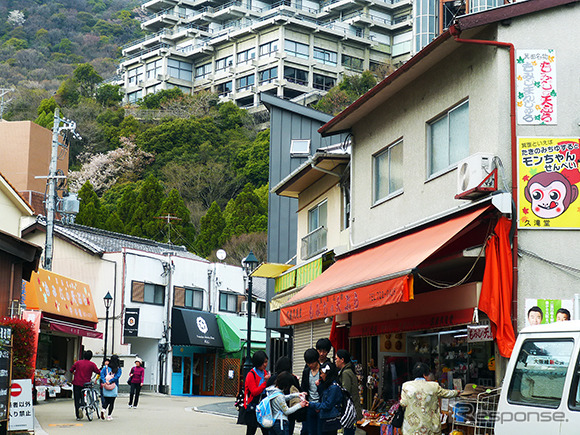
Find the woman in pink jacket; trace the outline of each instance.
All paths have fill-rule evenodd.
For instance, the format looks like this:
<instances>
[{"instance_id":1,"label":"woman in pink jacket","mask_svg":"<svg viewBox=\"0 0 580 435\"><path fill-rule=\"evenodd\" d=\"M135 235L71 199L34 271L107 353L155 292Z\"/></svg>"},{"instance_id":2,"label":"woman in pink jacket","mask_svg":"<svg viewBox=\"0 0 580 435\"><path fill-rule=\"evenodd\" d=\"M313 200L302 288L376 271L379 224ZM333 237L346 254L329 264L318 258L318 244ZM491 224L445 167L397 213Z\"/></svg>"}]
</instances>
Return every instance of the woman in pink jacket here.
<instances>
[{"instance_id":1,"label":"woman in pink jacket","mask_svg":"<svg viewBox=\"0 0 580 435\"><path fill-rule=\"evenodd\" d=\"M142 366L142 360L137 357L135 361L135 366L131 369L130 374L130 389L129 408L137 408L139 399L140 391L144 381L144 369Z\"/></svg>"}]
</instances>

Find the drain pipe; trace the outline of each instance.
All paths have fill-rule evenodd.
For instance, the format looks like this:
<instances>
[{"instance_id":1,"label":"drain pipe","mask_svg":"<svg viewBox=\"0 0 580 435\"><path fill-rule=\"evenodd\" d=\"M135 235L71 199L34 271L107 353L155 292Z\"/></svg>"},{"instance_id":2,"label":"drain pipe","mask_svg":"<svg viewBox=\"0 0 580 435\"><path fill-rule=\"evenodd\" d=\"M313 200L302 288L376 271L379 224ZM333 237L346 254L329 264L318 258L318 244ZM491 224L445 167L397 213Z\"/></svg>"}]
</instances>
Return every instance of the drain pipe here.
<instances>
[{"instance_id":1,"label":"drain pipe","mask_svg":"<svg viewBox=\"0 0 580 435\"><path fill-rule=\"evenodd\" d=\"M496 46L497 47L509 49L510 73L510 116L512 175L512 198L514 206L512 219L513 225L512 254L513 276L512 299L512 322L515 333L517 330L517 297L518 275L518 244L517 219L518 196L517 163L518 162L517 153L516 118L516 98L515 75L515 46L511 43L487 40L467 39L460 38L461 30L454 24L449 29L450 34L453 36L456 42L470 44Z\"/></svg>"}]
</instances>

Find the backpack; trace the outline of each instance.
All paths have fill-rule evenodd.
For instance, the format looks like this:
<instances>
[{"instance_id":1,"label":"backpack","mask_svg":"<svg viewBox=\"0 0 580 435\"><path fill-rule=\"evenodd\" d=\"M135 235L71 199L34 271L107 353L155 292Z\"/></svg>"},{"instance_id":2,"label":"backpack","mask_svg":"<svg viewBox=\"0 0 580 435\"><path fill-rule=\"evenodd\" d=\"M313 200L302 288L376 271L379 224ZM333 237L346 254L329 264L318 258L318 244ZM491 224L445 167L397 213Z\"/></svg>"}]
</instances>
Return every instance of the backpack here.
<instances>
[{"instance_id":1,"label":"backpack","mask_svg":"<svg viewBox=\"0 0 580 435\"><path fill-rule=\"evenodd\" d=\"M349 392L341 386L339 386L341 390L342 394L341 415L340 419L340 423L343 428L353 428L355 424L356 420L356 409L353 401L351 396Z\"/></svg>"},{"instance_id":2,"label":"backpack","mask_svg":"<svg viewBox=\"0 0 580 435\"><path fill-rule=\"evenodd\" d=\"M274 417L272 412L271 401L273 398L282 394L284 394L280 392L276 392L262 399L256 407L256 417L258 424L264 428L271 428L280 415L280 410Z\"/></svg>"}]
</instances>

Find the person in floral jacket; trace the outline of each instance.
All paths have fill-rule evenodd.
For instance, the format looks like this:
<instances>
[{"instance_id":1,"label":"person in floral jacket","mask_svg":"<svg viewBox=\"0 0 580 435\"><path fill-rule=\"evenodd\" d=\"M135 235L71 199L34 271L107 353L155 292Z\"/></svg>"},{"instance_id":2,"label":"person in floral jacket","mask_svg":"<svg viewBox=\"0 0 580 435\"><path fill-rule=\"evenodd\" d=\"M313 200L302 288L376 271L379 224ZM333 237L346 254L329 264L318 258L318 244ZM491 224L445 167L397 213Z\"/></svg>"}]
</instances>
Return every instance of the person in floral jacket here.
<instances>
[{"instance_id":1,"label":"person in floral jacket","mask_svg":"<svg viewBox=\"0 0 580 435\"><path fill-rule=\"evenodd\" d=\"M424 363L419 362L413 367L412 374L415 379L404 383L402 387L400 404L405 408L404 420L402 430L402 435L441 435L441 430L439 400L440 397L449 398L456 397L460 391L443 389L437 382L433 382L428 379L431 372L428 366Z\"/></svg>"}]
</instances>

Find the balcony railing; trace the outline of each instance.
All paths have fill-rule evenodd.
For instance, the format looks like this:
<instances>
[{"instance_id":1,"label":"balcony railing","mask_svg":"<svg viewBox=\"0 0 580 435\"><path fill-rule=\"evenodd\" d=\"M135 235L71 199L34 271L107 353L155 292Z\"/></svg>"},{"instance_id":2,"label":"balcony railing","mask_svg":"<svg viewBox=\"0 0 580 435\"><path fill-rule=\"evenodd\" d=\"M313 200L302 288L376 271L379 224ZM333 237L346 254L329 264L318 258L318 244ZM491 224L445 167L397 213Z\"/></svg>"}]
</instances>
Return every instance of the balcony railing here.
<instances>
[{"instance_id":1,"label":"balcony railing","mask_svg":"<svg viewBox=\"0 0 580 435\"><path fill-rule=\"evenodd\" d=\"M322 226L312 231L304 237L302 238L301 245L301 258L305 260L325 251L327 247L327 228Z\"/></svg>"}]
</instances>

